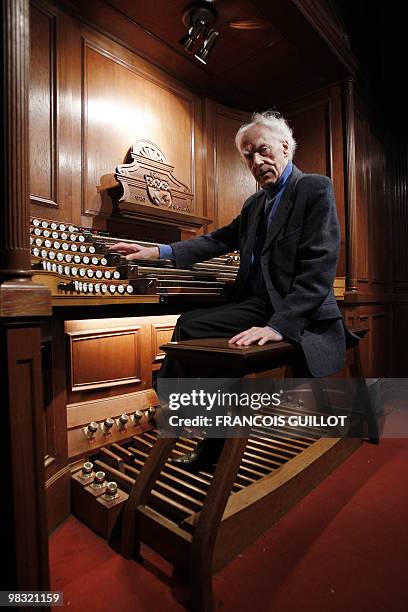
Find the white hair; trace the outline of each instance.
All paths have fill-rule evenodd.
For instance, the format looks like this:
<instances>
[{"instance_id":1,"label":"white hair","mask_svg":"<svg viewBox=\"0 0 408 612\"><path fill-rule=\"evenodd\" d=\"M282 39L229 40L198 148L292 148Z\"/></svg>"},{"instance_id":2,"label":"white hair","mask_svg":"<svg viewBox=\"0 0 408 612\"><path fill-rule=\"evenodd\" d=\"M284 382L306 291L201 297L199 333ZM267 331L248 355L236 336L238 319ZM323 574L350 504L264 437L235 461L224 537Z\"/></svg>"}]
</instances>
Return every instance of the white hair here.
<instances>
[{"instance_id":1,"label":"white hair","mask_svg":"<svg viewBox=\"0 0 408 612\"><path fill-rule=\"evenodd\" d=\"M241 153L241 145L244 134L253 127L257 125L262 125L268 127L278 138L288 142L288 155L289 159L293 158L296 148L296 142L293 136L293 132L285 118L278 112L270 110L260 113L254 113L251 118L250 122L242 125L238 131L235 138L235 143L237 148Z\"/></svg>"}]
</instances>

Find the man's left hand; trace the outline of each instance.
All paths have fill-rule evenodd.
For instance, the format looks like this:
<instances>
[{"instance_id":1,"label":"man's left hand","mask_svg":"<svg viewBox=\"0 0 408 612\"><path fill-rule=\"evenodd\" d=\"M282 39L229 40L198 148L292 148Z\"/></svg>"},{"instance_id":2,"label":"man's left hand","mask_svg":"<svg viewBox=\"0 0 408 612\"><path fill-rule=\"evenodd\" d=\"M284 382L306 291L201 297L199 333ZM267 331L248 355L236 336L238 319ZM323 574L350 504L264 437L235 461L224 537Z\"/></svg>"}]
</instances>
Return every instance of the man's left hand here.
<instances>
[{"instance_id":1,"label":"man's left hand","mask_svg":"<svg viewBox=\"0 0 408 612\"><path fill-rule=\"evenodd\" d=\"M282 335L274 330L268 326L263 327L252 327L236 335L229 340L229 343L233 343L239 345L247 346L252 344L256 342L260 345L263 345L267 342L278 342L283 339Z\"/></svg>"}]
</instances>

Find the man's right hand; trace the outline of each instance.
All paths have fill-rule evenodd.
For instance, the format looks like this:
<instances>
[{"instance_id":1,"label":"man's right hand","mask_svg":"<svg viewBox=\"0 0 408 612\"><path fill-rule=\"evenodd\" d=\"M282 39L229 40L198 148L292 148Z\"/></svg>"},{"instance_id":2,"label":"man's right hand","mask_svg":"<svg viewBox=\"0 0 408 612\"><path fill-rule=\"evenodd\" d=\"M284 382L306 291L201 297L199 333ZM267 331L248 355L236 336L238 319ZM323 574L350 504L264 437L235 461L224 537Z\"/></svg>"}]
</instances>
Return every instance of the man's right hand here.
<instances>
[{"instance_id":1,"label":"man's right hand","mask_svg":"<svg viewBox=\"0 0 408 612\"><path fill-rule=\"evenodd\" d=\"M118 252L125 256L126 260L130 261L135 260L148 260L150 259L155 260L159 259L160 252L158 247L148 247L144 246L134 243L127 243L119 242L109 247L109 250L112 251Z\"/></svg>"}]
</instances>

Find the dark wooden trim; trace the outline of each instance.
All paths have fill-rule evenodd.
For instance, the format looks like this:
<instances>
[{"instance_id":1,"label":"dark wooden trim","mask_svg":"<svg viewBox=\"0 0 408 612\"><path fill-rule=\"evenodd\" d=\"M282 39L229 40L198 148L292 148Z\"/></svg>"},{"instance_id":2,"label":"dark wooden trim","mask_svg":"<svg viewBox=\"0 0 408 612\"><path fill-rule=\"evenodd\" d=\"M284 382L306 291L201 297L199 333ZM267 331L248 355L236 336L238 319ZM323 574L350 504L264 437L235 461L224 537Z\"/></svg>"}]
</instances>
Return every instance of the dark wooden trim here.
<instances>
[{"instance_id":1,"label":"dark wooden trim","mask_svg":"<svg viewBox=\"0 0 408 612\"><path fill-rule=\"evenodd\" d=\"M355 141L354 104L354 100L353 79L348 79L343 84L343 122L344 144L345 159L344 170L344 181L346 224L346 294L357 292L357 228L356 193Z\"/></svg>"},{"instance_id":2,"label":"dark wooden trim","mask_svg":"<svg viewBox=\"0 0 408 612\"><path fill-rule=\"evenodd\" d=\"M69 516L70 512L70 466L67 465L54 474L51 478L46 481L46 495L47 517L47 529L49 534L64 520Z\"/></svg>"},{"instance_id":3,"label":"dark wooden trim","mask_svg":"<svg viewBox=\"0 0 408 612\"><path fill-rule=\"evenodd\" d=\"M304 16L310 24L324 41L327 46L335 56L344 66L347 71L353 75L356 73L358 66L357 60L353 55L346 43L341 33L332 20L328 18L327 11L324 4L318 0L293 0L293 3Z\"/></svg>"},{"instance_id":4,"label":"dark wooden trim","mask_svg":"<svg viewBox=\"0 0 408 612\"><path fill-rule=\"evenodd\" d=\"M59 36L57 15L47 3L40 0L31 0L30 4L45 15L49 20L50 48L49 52L50 68L50 124L51 166L50 171L51 177L51 191L48 197L41 196L30 192L30 203L52 208L59 208L59 195L58 191L59 181L59 152L58 129L59 81L58 58L58 48Z\"/></svg>"},{"instance_id":5,"label":"dark wooden trim","mask_svg":"<svg viewBox=\"0 0 408 612\"><path fill-rule=\"evenodd\" d=\"M1 369L1 383L2 405L8 406L9 410L3 410L0 446L0 467L2 487L1 526L4 531L2 542L2 550L6 560L2 573L5 585L11 590L45 590L49 589L48 558L44 481L43 406L41 379L40 331L38 323L27 323L23 326L10 323L0 325L0 337L1 353L8 363L8 368Z\"/></svg>"}]
</instances>

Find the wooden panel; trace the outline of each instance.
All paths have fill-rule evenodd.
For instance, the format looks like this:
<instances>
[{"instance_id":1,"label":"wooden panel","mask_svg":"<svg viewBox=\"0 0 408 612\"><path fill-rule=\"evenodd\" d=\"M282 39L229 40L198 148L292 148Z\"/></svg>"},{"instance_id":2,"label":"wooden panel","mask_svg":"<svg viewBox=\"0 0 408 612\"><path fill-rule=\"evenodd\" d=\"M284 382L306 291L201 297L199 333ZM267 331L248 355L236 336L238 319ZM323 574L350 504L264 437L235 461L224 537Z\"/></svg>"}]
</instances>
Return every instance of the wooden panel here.
<instances>
[{"instance_id":1,"label":"wooden panel","mask_svg":"<svg viewBox=\"0 0 408 612\"><path fill-rule=\"evenodd\" d=\"M168 323L156 323L151 326L152 340L152 363L160 367L161 362L164 358L165 354L159 347L164 344L171 340L175 325L175 321L174 324Z\"/></svg>"},{"instance_id":2,"label":"wooden panel","mask_svg":"<svg viewBox=\"0 0 408 612\"><path fill-rule=\"evenodd\" d=\"M342 114L341 91L337 85L316 94L311 95L284 107L282 111L293 129L297 147L294 162L303 172L317 173L328 176L333 180L337 209L341 231L341 241L339 258L336 275L342 277L346 275L345 220L344 187L343 140L342 127Z\"/></svg>"},{"instance_id":3,"label":"wooden panel","mask_svg":"<svg viewBox=\"0 0 408 612\"><path fill-rule=\"evenodd\" d=\"M55 419L55 412L53 404L54 397L53 380L53 372L52 339L49 337L42 340L41 350L43 382L44 414L44 419L43 423L44 429L44 440L45 462L46 467L50 466L55 462L57 449Z\"/></svg>"},{"instance_id":4,"label":"wooden panel","mask_svg":"<svg viewBox=\"0 0 408 612\"><path fill-rule=\"evenodd\" d=\"M98 187L108 187L115 184L113 175L116 165L125 161L130 146L140 139L145 138L156 143L167 156L169 163L175 165L177 177L196 195L195 174L195 122L200 120L195 96L169 79L159 78L143 66L136 56L88 30L83 30L83 63L82 67L83 89L83 215L97 215L102 211Z\"/></svg>"},{"instance_id":5,"label":"wooden panel","mask_svg":"<svg viewBox=\"0 0 408 612\"><path fill-rule=\"evenodd\" d=\"M69 516L71 504L70 503L70 469L67 464L64 468L54 474L52 478L48 479L46 483L47 524L48 534L52 533L59 524ZM66 438L66 432L64 432Z\"/></svg>"},{"instance_id":6,"label":"wooden panel","mask_svg":"<svg viewBox=\"0 0 408 612\"><path fill-rule=\"evenodd\" d=\"M371 294L389 294L391 290L391 232L388 199L386 195L386 148L374 131L368 110L357 100L355 121L356 131L357 230L358 238L357 248L358 258L358 288L361 292Z\"/></svg>"},{"instance_id":7,"label":"wooden panel","mask_svg":"<svg viewBox=\"0 0 408 612\"><path fill-rule=\"evenodd\" d=\"M88 389L100 389L106 387L125 385L132 383L139 383L142 377L140 369L140 325L129 329L120 328L109 330L104 329L73 333L69 333L71 365L71 391L82 391Z\"/></svg>"},{"instance_id":8,"label":"wooden panel","mask_svg":"<svg viewBox=\"0 0 408 612\"><path fill-rule=\"evenodd\" d=\"M369 330L367 335L360 342L360 352L364 375L368 377L382 377L395 376L392 364L392 326L391 305L379 305L374 303L366 306L346 307L343 311L346 324L350 327L358 325L366 325Z\"/></svg>"},{"instance_id":9,"label":"wooden panel","mask_svg":"<svg viewBox=\"0 0 408 612\"><path fill-rule=\"evenodd\" d=\"M376 137L375 133L371 132L370 137L370 195L369 200L370 236L370 258L372 263L370 276L372 283L384 283L389 284L391 271L390 246L390 234L391 228L388 222L389 216L385 191L386 179L385 149L378 137Z\"/></svg>"},{"instance_id":10,"label":"wooden panel","mask_svg":"<svg viewBox=\"0 0 408 612\"><path fill-rule=\"evenodd\" d=\"M371 376L381 377L390 376L390 336L391 328L389 314L387 311L379 312L379 308L377 306L377 312L373 313L371 317L370 326L372 339L371 352Z\"/></svg>"},{"instance_id":11,"label":"wooden panel","mask_svg":"<svg viewBox=\"0 0 408 612\"><path fill-rule=\"evenodd\" d=\"M369 182L369 161L367 157L369 150L369 145L368 141L369 137L367 126L356 113L355 127L356 137L355 141L356 155L356 199L357 203L356 207L357 215L358 239L357 246L357 258L358 262L357 269L358 281L361 283L368 282L368 268L369 264L368 257L368 212Z\"/></svg>"},{"instance_id":12,"label":"wooden panel","mask_svg":"<svg viewBox=\"0 0 408 612\"><path fill-rule=\"evenodd\" d=\"M1 373L1 384L4 402L9 404L9 410L3 410L3 433L0 446L2 469L2 500L0 514L2 529L2 550L8 560L2 571L4 584L14 585L17 590L24 589L43 590L49 588L44 485L44 461L42 417L43 404L41 378L40 329L28 323L19 328L15 322L8 326L3 323L0 327L0 347L2 356L6 359L7 367L3 367Z\"/></svg>"},{"instance_id":13,"label":"wooden panel","mask_svg":"<svg viewBox=\"0 0 408 612\"><path fill-rule=\"evenodd\" d=\"M66 375L65 342L63 322L55 317L42 324L42 362L44 409L45 464L47 512L48 531L51 532L62 520L68 516L70 510L69 493L69 475L66 469L67 463L67 441L66 430L67 426L66 409Z\"/></svg>"},{"instance_id":14,"label":"wooden panel","mask_svg":"<svg viewBox=\"0 0 408 612\"><path fill-rule=\"evenodd\" d=\"M392 264L393 294L393 322L392 335L393 341L392 370L392 377L408 377L408 239L408 201L407 197L408 171L407 143L402 138L401 142L387 149L386 199L388 216L387 222L391 227L390 260Z\"/></svg>"},{"instance_id":15,"label":"wooden panel","mask_svg":"<svg viewBox=\"0 0 408 612\"><path fill-rule=\"evenodd\" d=\"M332 146L332 136L330 98L326 97L313 103L306 104L296 111L289 114L290 121L294 129L295 139L298 145L294 161L304 172L316 173L328 176L333 179Z\"/></svg>"},{"instance_id":16,"label":"wooden panel","mask_svg":"<svg viewBox=\"0 0 408 612\"><path fill-rule=\"evenodd\" d=\"M223 226L231 222L240 212L245 200L256 191L256 183L235 146L235 135L240 126L250 119L248 114L232 110L207 100L206 111L207 141L207 199L208 209L206 213L214 222L210 229Z\"/></svg>"},{"instance_id":17,"label":"wooden panel","mask_svg":"<svg viewBox=\"0 0 408 612\"><path fill-rule=\"evenodd\" d=\"M31 202L30 211L32 215L63 221L73 221L72 207L76 205L72 191L72 173L78 173L79 167L74 154L72 134L74 91L73 68L75 61L72 26L72 18L56 6L41 0L33 0L30 7L30 21L32 30L30 34L31 48L30 83L30 115L29 119L30 139L30 180Z\"/></svg>"},{"instance_id":18,"label":"wooden panel","mask_svg":"<svg viewBox=\"0 0 408 612\"><path fill-rule=\"evenodd\" d=\"M32 202L49 206L57 206L57 174L56 93L56 17L33 2L30 12L30 80L29 112L30 132L30 189Z\"/></svg>"},{"instance_id":19,"label":"wooden panel","mask_svg":"<svg viewBox=\"0 0 408 612\"><path fill-rule=\"evenodd\" d=\"M161 317L153 316L127 317L115 318L72 320L65 321L65 332L68 339L68 362L70 362L72 353L71 348L73 338L88 338L90 342L87 348L91 353L91 357L94 361L103 359L104 363L92 366L91 370L87 367L85 376L87 384L79 383L74 387L71 373L75 371L75 365L71 364L68 368L70 372L68 379L68 404L102 400L125 394L129 394L152 387L152 357L154 353L151 328L152 324L162 324L166 326L173 326L177 319L178 315L166 315ZM96 384L91 384L93 378ZM99 353L100 357L92 354ZM117 380L110 381L116 376Z\"/></svg>"},{"instance_id":20,"label":"wooden panel","mask_svg":"<svg viewBox=\"0 0 408 612\"><path fill-rule=\"evenodd\" d=\"M386 186L387 190L387 200L391 205L392 234L393 272L394 287L396 291L402 291L408 294L408 243L407 239L408 233L408 200L406 196L408 184L408 153L406 143L402 142L393 149L387 151L387 163L388 161Z\"/></svg>"},{"instance_id":21,"label":"wooden panel","mask_svg":"<svg viewBox=\"0 0 408 612\"><path fill-rule=\"evenodd\" d=\"M393 353L392 376L401 378L408 377L408 340L407 336L408 324L408 296L405 297L405 302L396 303L393 308L393 323L392 338L394 339L393 344Z\"/></svg>"}]
</instances>

